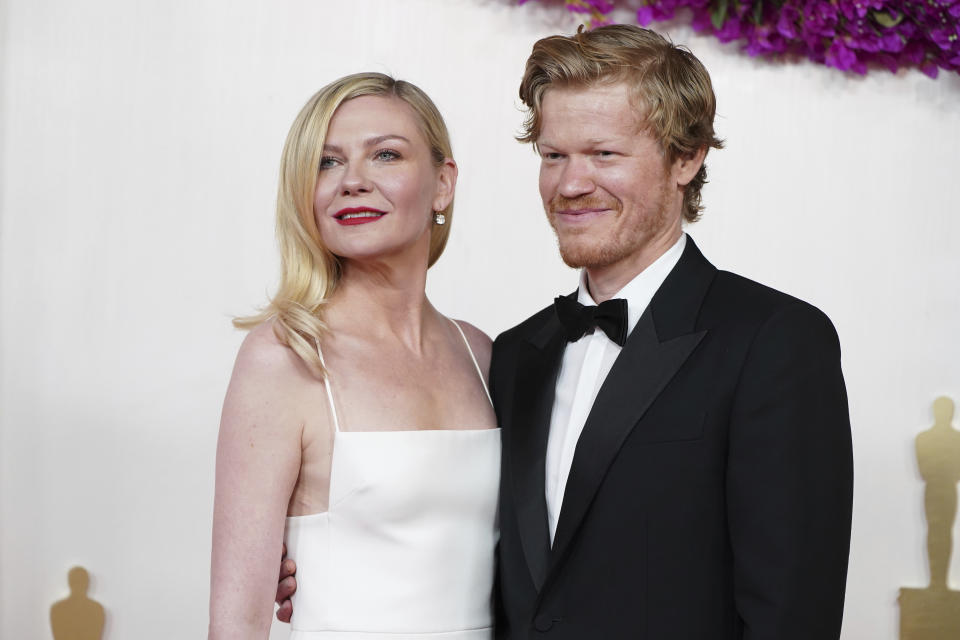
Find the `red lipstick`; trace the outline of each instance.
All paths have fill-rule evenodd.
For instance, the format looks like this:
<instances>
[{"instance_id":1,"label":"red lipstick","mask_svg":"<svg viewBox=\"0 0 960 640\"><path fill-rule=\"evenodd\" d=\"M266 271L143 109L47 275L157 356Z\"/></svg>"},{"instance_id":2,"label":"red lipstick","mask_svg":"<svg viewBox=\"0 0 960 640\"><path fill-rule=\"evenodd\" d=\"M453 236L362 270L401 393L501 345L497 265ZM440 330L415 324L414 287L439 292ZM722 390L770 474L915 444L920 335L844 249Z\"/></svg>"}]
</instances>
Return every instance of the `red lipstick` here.
<instances>
[{"instance_id":1,"label":"red lipstick","mask_svg":"<svg viewBox=\"0 0 960 640\"><path fill-rule=\"evenodd\" d=\"M386 215L386 212L370 207L348 207L338 211L334 216L338 223L346 226L370 223L379 220L382 216Z\"/></svg>"}]
</instances>

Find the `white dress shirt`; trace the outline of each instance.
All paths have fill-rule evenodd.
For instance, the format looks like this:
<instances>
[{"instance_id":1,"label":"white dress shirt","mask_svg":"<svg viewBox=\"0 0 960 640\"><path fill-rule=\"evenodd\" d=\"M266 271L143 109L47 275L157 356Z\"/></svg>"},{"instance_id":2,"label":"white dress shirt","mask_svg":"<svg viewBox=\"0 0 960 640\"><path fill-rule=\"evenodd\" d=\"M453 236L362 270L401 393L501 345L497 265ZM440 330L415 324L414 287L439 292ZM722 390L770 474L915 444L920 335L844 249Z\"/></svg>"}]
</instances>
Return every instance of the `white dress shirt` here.
<instances>
[{"instance_id":1,"label":"white dress shirt","mask_svg":"<svg viewBox=\"0 0 960 640\"><path fill-rule=\"evenodd\" d=\"M545 461L545 493L551 544L554 538L573 457L579 437L599 391L621 350L602 330L595 331L566 346L557 380L551 418ZM634 328L656 292L679 260L686 243L686 235L682 234L678 241L653 263L636 276L613 297L627 299L628 336ZM584 305L596 305L588 289L586 271L581 271L578 301Z\"/></svg>"}]
</instances>

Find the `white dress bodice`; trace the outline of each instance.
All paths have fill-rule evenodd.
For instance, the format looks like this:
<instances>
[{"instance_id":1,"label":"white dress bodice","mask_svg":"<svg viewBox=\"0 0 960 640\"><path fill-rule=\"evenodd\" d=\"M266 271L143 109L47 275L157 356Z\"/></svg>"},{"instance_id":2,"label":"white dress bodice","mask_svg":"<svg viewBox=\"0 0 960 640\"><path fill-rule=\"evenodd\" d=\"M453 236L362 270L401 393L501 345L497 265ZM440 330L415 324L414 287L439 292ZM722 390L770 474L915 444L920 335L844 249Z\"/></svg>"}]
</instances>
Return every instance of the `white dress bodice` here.
<instances>
[{"instance_id":1,"label":"white dress bodice","mask_svg":"<svg viewBox=\"0 0 960 640\"><path fill-rule=\"evenodd\" d=\"M292 640L415 640L487 640L492 637L491 593L494 569L494 551L498 536L496 521L500 458L500 429L460 429L354 432L340 432L328 381L327 390L335 425L328 511L321 513L287 518L285 537L288 554L297 564L297 591L293 597Z\"/></svg>"}]
</instances>

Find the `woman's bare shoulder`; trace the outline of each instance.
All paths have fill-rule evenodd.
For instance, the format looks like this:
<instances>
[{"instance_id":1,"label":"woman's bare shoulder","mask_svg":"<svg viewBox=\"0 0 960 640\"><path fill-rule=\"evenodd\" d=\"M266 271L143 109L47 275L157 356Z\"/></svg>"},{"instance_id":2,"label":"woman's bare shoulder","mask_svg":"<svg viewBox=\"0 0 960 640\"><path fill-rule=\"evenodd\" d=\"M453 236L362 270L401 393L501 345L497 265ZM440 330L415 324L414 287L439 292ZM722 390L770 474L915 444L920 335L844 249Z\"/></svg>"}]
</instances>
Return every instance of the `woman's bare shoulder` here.
<instances>
[{"instance_id":1,"label":"woman's bare shoulder","mask_svg":"<svg viewBox=\"0 0 960 640\"><path fill-rule=\"evenodd\" d=\"M273 320L268 320L251 330L242 343L238 352L234 374L275 380L279 383L288 383L294 380L312 378L306 366L296 353L280 340L276 333Z\"/></svg>"},{"instance_id":2,"label":"woman's bare shoulder","mask_svg":"<svg viewBox=\"0 0 960 640\"><path fill-rule=\"evenodd\" d=\"M318 382L301 359L275 335L272 323L266 322L251 330L240 346L228 389L224 410L224 417L242 414L248 420L254 419L261 422L269 418L272 423L275 418L286 424L297 423L306 398L315 395L315 386Z\"/></svg>"}]
</instances>

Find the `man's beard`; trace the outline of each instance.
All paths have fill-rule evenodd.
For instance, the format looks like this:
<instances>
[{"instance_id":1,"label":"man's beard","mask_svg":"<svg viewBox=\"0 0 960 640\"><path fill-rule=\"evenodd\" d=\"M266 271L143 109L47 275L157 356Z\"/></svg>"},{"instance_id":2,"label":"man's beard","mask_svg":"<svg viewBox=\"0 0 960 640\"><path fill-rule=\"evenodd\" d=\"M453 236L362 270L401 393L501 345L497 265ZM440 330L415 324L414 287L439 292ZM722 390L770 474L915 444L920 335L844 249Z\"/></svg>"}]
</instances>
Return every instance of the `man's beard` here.
<instances>
[{"instance_id":1,"label":"man's beard","mask_svg":"<svg viewBox=\"0 0 960 640\"><path fill-rule=\"evenodd\" d=\"M616 199L587 196L571 199L557 195L548 204L548 219L556 235L561 258L567 266L574 268L602 268L620 261L637 252L645 240L657 234L667 223L664 197L658 202L653 215L641 215L637 212L633 213L634 220L623 221L600 236L588 229L573 232L568 228L561 235L555 223L555 211L574 209L608 209L612 211L604 216L612 215L619 219L623 214L623 203Z\"/></svg>"}]
</instances>

